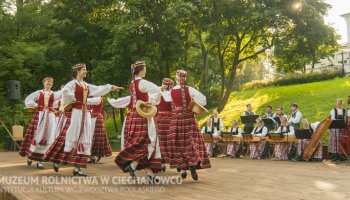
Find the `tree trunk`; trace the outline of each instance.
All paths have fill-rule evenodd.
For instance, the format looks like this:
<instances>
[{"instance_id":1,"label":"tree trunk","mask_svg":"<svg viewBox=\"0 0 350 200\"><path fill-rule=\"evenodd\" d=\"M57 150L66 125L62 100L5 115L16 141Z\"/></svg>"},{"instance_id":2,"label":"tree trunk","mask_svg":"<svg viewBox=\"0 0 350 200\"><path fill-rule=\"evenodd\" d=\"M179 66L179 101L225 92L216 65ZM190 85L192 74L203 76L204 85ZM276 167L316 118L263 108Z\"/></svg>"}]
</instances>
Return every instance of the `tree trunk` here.
<instances>
[{"instance_id":1,"label":"tree trunk","mask_svg":"<svg viewBox=\"0 0 350 200\"><path fill-rule=\"evenodd\" d=\"M234 65L231 70L229 79L226 85L226 90L222 99L221 100L220 105L219 105L217 110L219 111L217 112L221 112L224 108L229 98L232 91L234 80L236 74L236 70L238 65Z\"/></svg>"},{"instance_id":2,"label":"tree trunk","mask_svg":"<svg viewBox=\"0 0 350 200\"><path fill-rule=\"evenodd\" d=\"M224 61L224 57L221 52L221 45L219 40L217 43L217 47L218 55L220 66L221 85L220 93L219 98L220 102L221 101L224 95L225 87L225 74ZM219 112L222 110L218 111L220 110L217 111Z\"/></svg>"},{"instance_id":3,"label":"tree trunk","mask_svg":"<svg viewBox=\"0 0 350 200\"><path fill-rule=\"evenodd\" d=\"M24 0L16 0L16 4L17 12L16 17L17 15L17 36L21 35L20 34L21 25L21 21L23 9Z\"/></svg>"}]
</instances>

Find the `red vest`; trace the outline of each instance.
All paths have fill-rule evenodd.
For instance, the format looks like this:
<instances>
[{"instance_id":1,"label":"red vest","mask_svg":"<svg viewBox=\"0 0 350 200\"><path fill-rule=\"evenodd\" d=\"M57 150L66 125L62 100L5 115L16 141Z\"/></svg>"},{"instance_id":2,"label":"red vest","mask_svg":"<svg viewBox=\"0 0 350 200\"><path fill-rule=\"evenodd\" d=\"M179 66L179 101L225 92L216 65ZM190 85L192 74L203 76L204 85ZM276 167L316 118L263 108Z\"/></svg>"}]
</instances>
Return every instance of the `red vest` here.
<instances>
[{"instance_id":1,"label":"red vest","mask_svg":"<svg viewBox=\"0 0 350 200\"><path fill-rule=\"evenodd\" d=\"M43 111L45 107L45 101L44 103L45 96L43 91L42 90L39 94L38 103L38 111ZM48 104L47 108L48 107L50 111L54 111L53 106L54 98L54 94L53 91L50 95L48 103Z\"/></svg>"},{"instance_id":2,"label":"red vest","mask_svg":"<svg viewBox=\"0 0 350 200\"><path fill-rule=\"evenodd\" d=\"M171 102L166 102L163 97L164 96L161 96L161 100L158 106L158 112L171 112L172 110Z\"/></svg>"},{"instance_id":3,"label":"red vest","mask_svg":"<svg viewBox=\"0 0 350 200\"><path fill-rule=\"evenodd\" d=\"M146 93L141 92L139 89L139 84L141 79L135 81L136 96L137 100L141 100L145 102L148 102L148 94ZM130 103L129 102L128 108L129 110L133 110L133 98L134 100L133 93L133 81L130 85L130 92L131 96Z\"/></svg>"},{"instance_id":4,"label":"red vest","mask_svg":"<svg viewBox=\"0 0 350 200\"><path fill-rule=\"evenodd\" d=\"M92 105L91 107L92 109L92 113L94 114L97 113L95 114L99 113L98 114L102 113L103 109L103 101L101 97L101 101L100 104L96 105Z\"/></svg>"},{"instance_id":5,"label":"red vest","mask_svg":"<svg viewBox=\"0 0 350 200\"><path fill-rule=\"evenodd\" d=\"M76 102L74 106L75 109L82 109L85 104L86 107L84 108L88 109L87 104L86 105L87 98L89 94L89 89L88 87L84 88L84 87L77 83L76 82L75 94ZM84 90L86 94L84 98Z\"/></svg>"},{"instance_id":6,"label":"red vest","mask_svg":"<svg viewBox=\"0 0 350 200\"><path fill-rule=\"evenodd\" d=\"M191 98L189 93L189 89L186 85L185 88L185 102L183 102L182 98L182 92L181 88L179 89L172 89L171 92L171 97L172 97L176 113L186 112L190 111L187 108L190 102L191 102ZM183 107L183 103L185 104L185 110Z\"/></svg>"}]
</instances>

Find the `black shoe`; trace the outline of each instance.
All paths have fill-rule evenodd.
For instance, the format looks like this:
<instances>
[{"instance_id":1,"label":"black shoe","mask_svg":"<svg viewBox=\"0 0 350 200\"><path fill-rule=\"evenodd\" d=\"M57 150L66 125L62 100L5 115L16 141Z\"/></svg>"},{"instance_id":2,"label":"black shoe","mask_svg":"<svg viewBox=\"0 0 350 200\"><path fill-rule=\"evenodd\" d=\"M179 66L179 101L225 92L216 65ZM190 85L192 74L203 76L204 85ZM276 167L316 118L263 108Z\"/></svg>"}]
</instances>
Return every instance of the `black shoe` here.
<instances>
[{"instance_id":1,"label":"black shoe","mask_svg":"<svg viewBox=\"0 0 350 200\"><path fill-rule=\"evenodd\" d=\"M181 168L177 168L177 172L181 172Z\"/></svg>"},{"instance_id":2,"label":"black shoe","mask_svg":"<svg viewBox=\"0 0 350 200\"><path fill-rule=\"evenodd\" d=\"M32 162L32 160L28 159L27 160L27 165L30 166L31 166Z\"/></svg>"},{"instance_id":3,"label":"black shoe","mask_svg":"<svg viewBox=\"0 0 350 200\"><path fill-rule=\"evenodd\" d=\"M53 164L53 168L55 172L58 172L59 171L59 167L55 164Z\"/></svg>"},{"instance_id":4,"label":"black shoe","mask_svg":"<svg viewBox=\"0 0 350 200\"><path fill-rule=\"evenodd\" d=\"M39 169L44 169L43 165L40 163L41 164L37 163L36 168Z\"/></svg>"},{"instance_id":5,"label":"black shoe","mask_svg":"<svg viewBox=\"0 0 350 200\"><path fill-rule=\"evenodd\" d=\"M97 160L95 161L98 162L99 162L102 156L98 156Z\"/></svg>"},{"instance_id":6,"label":"black shoe","mask_svg":"<svg viewBox=\"0 0 350 200\"><path fill-rule=\"evenodd\" d=\"M166 170L166 166L164 164L162 167L162 171L165 172Z\"/></svg>"},{"instance_id":7,"label":"black shoe","mask_svg":"<svg viewBox=\"0 0 350 200\"><path fill-rule=\"evenodd\" d=\"M148 184L156 184L160 182L159 178L155 176L147 175L147 180Z\"/></svg>"},{"instance_id":8,"label":"black shoe","mask_svg":"<svg viewBox=\"0 0 350 200\"><path fill-rule=\"evenodd\" d=\"M198 179L198 175L196 171L195 167L190 167L191 177L192 175L193 180L197 181Z\"/></svg>"},{"instance_id":9,"label":"black shoe","mask_svg":"<svg viewBox=\"0 0 350 200\"><path fill-rule=\"evenodd\" d=\"M97 161L93 158L90 158L88 162L88 163L92 164L91 163L95 164L96 162Z\"/></svg>"},{"instance_id":10,"label":"black shoe","mask_svg":"<svg viewBox=\"0 0 350 200\"><path fill-rule=\"evenodd\" d=\"M77 176L75 175L80 176L86 177L87 175L83 173L83 172L79 170L80 171L77 171L73 169L73 176Z\"/></svg>"},{"instance_id":11,"label":"black shoe","mask_svg":"<svg viewBox=\"0 0 350 200\"><path fill-rule=\"evenodd\" d=\"M186 172L182 172L181 175L182 179L186 179L187 175L187 173Z\"/></svg>"},{"instance_id":12,"label":"black shoe","mask_svg":"<svg viewBox=\"0 0 350 200\"><path fill-rule=\"evenodd\" d=\"M125 172L129 172L130 176L134 178L136 178L135 170L130 166L132 165L128 165L124 170Z\"/></svg>"}]
</instances>

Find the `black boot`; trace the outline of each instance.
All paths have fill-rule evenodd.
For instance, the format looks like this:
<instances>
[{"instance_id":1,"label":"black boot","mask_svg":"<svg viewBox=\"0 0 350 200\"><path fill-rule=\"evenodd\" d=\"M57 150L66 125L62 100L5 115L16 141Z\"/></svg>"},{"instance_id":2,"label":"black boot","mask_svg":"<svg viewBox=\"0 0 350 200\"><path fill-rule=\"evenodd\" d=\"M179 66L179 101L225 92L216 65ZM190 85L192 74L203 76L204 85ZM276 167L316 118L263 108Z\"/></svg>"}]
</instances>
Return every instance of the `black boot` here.
<instances>
[{"instance_id":1,"label":"black boot","mask_svg":"<svg viewBox=\"0 0 350 200\"><path fill-rule=\"evenodd\" d=\"M190 169L191 175L193 179L193 180L197 181L198 179L198 175L196 171L195 167L191 166Z\"/></svg>"},{"instance_id":2,"label":"black boot","mask_svg":"<svg viewBox=\"0 0 350 200\"><path fill-rule=\"evenodd\" d=\"M102 156L98 156L97 160L95 161L98 162L99 162Z\"/></svg>"},{"instance_id":3,"label":"black boot","mask_svg":"<svg viewBox=\"0 0 350 200\"><path fill-rule=\"evenodd\" d=\"M187 175L186 171L182 172L181 175L182 179L186 179Z\"/></svg>"},{"instance_id":4,"label":"black boot","mask_svg":"<svg viewBox=\"0 0 350 200\"><path fill-rule=\"evenodd\" d=\"M166 166L164 164L162 167L162 171L165 172L166 170Z\"/></svg>"},{"instance_id":5,"label":"black boot","mask_svg":"<svg viewBox=\"0 0 350 200\"><path fill-rule=\"evenodd\" d=\"M28 159L27 160L27 165L30 166L31 166L32 162L32 160Z\"/></svg>"},{"instance_id":6,"label":"black boot","mask_svg":"<svg viewBox=\"0 0 350 200\"><path fill-rule=\"evenodd\" d=\"M57 172L59 171L59 169L58 165L54 163L53 166L54 171Z\"/></svg>"},{"instance_id":7,"label":"black boot","mask_svg":"<svg viewBox=\"0 0 350 200\"><path fill-rule=\"evenodd\" d=\"M43 165L41 165L43 164L38 162L36 166L37 169L44 169Z\"/></svg>"},{"instance_id":8,"label":"black boot","mask_svg":"<svg viewBox=\"0 0 350 200\"><path fill-rule=\"evenodd\" d=\"M88 163L90 163L91 165L91 163L95 164L96 162L95 158L91 157L90 156Z\"/></svg>"},{"instance_id":9,"label":"black boot","mask_svg":"<svg viewBox=\"0 0 350 200\"><path fill-rule=\"evenodd\" d=\"M129 172L130 176L134 178L135 180L136 178L135 170L130 166L132 165L128 165L124 170L125 172Z\"/></svg>"},{"instance_id":10,"label":"black boot","mask_svg":"<svg viewBox=\"0 0 350 200\"><path fill-rule=\"evenodd\" d=\"M80 169L78 170L73 169L73 176L77 176L75 175L80 176L86 177L87 175L83 173Z\"/></svg>"}]
</instances>

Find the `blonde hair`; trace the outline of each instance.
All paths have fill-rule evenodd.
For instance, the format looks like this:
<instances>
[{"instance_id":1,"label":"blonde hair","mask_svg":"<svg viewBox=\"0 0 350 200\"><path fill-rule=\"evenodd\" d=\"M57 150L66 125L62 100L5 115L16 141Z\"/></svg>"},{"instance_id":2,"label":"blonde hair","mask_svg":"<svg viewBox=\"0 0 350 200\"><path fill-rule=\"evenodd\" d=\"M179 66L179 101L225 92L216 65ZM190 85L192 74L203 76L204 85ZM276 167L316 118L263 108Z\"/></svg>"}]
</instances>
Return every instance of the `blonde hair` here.
<instances>
[{"instance_id":1,"label":"blonde hair","mask_svg":"<svg viewBox=\"0 0 350 200\"><path fill-rule=\"evenodd\" d=\"M283 121L288 122L288 120L286 116L283 116L280 118L281 124Z\"/></svg>"},{"instance_id":2,"label":"blonde hair","mask_svg":"<svg viewBox=\"0 0 350 200\"><path fill-rule=\"evenodd\" d=\"M343 102L342 98L338 98L337 100L336 98L336 102L341 102L342 103Z\"/></svg>"},{"instance_id":3,"label":"blonde hair","mask_svg":"<svg viewBox=\"0 0 350 200\"><path fill-rule=\"evenodd\" d=\"M233 120L232 123L232 124L235 123L238 127L238 121L237 120Z\"/></svg>"},{"instance_id":4,"label":"blonde hair","mask_svg":"<svg viewBox=\"0 0 350 200\"><path fill-rule=\"evenodd\" d=\"M262 119L262 117L261 119L260 117L256 119L257 124L258 123L260 122L264 123Z\"/></svg>"},{"instance_id":5,"label":"blonde hair","mask_svg":"<svg viewBox=\"0 0 350 200\"><path fill-rule=\"evenodd\" d=\"M301 120L301 123L303 124L306 123L309 127L309 121L305 118Z\"/></svg>"}]
</instances>

